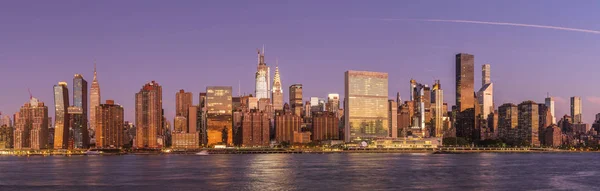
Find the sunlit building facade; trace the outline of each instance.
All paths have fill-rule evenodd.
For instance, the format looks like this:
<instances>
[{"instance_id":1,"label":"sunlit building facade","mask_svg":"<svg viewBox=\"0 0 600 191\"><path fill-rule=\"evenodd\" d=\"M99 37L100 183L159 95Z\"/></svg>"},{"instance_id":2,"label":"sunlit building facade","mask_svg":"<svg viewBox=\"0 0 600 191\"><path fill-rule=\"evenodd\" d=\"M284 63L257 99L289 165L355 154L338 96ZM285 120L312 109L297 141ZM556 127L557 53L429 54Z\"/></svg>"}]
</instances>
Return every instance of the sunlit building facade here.
<instances>
[{"instance_id":1,"label":"sunlit building facade","mask_svg":"<svg viewBox=\"0 0 600 191\"><path fill-rule=\"evenodd\" d=\"M134 147L139 148L159 148L163 145L160 137L163 125L162 106L162 87L154 81L145 84L142 88L136 95L136 106L135 110L136 120L135 124L136 128L136 137L134 143Z\"/></svg>"},{"instance_id":2,"label":"sunlit building facade","mask_svg":"<svg viewBox=\"0 0 600 191\"><path fill-rule=\"evenodd\" d=\"M124 143L124 133L123 129L124 123L124 110L122 106L115 104L113 100L106 100L106 104L101 104L96 107L96 127L95 131L96 141L96 148L118 148L123 147Z\"/></svg>"},{"instance_id":3,"label":"sunlit building facade","mask_svg":"<svg viewBox=\"0 0 600 191\"><path fill-rule=\"evenodd\" d=\"M379 137L387 137L389 129L388 126L388 111L387 107L388 97L388 74L386 73L363 71L347 71L345 74L345 106L344 110L345 114L345 141L349 142L361 140L371 139Z\"/></svg>"},{"instance_id":4,"label":"sunlit building facade","mask_svg":"<svg viewBox=\"0 0 600 191\"><path fill-rule=\"evenodd\" d=\"M302 84L294 84L289 87L289 91L290 93L289 97L290 101L289 102L291 109L294 114L298 116L302 116L303 106L303 99L302 88Z\"/></svg>"},{"instance_id":5,"label":"sunlit building facade","mask_svg":"<svg viewBox=\"0 0 600 191\"><path fill-rule=\"evenodd\" d=\"M90 106L89 110L90 116L90 131L91 129L93 133L94 132L96 131L96 123L97 125L96 116L96 107L97 107L101 104L101 100L100 87L97 78L96 66L94 64L94 74L93 79L90 90ZM95 139L98 135L94 135Z\"/></svg>"},{"instance_id":6,"label":"sunlit building facade","mask_svg":"<svg viewBox=\"0 0 600 191\"><path fill-rule=\"evenodd\" d=\"M461 137L471 141L479 138L475 135L479 134L475 128L475 104L476 106L474 87L474 56L469 54L461 53L456 55L456 65L455 67L456 71L455 75L456 79L456 97L457 115L455 125L457 137Z\"/></svg>"},{"instance_id":7,"label":"sunlit building facade","mask_svg":"<svg viewBox=\"0 0 600 191\"><path fill-rule=\"evenodd\" d=\"M255 95L258 99L265 98L270 98L270 94L269 91L271 90L270 85L270 69L266 64L265 60L264 49L262 51L258 50L258 60L257 71L255 75Z\"/></svg>"},{"instance_id":8,"label":"sunlit building facade","mask_svg":"<svg viewBox=\"0 0 600 191\"><path fill-rule=\"evenodd\" d=\"M292 143L294 138L294 132L300 131L301 126L302 122L302 118L298 115L294 114L293 112L284 110L284 112L280 112L276 113L275 120L275 140L280 143L285 142Z\"/></svg>"},{"instance_id":9,"label":"sunlit building facade","mask_svg":"<svg viewBox=\"0 0 600 191\"><path fill-rule=\"evenodd\" d=\"M583 123L582 116L582 102L581 97L574 96L576 97L571 97L570 101L571 103L570 110L571 108L571 116L573 120L573 124L576 124Z\"/></svg>"},{"instance_id":10,"label":"sunlit building facade","mask_svg":"<svg viewBox=\"0 0 600 191\"><path fill-rule=\"evenodd\" d=\"M273 108L275 111L279 110L283 110L284 100L284 96L283 92L281 79L279 71L278 66L276 66L273 82L272 102Z\"/></svg>"},{"instance_id":11,"label":"sunlit building facade","mask_svg":"<svg viewBox=\"0 0 600 191\"><path fill-rule=\"evenodd\" d=\"M207 115L207 145L209 146L218 144L222 144L233 145L232 118L232 86L209 86L206 91L207 93L206 101Z\"/></svg>"},{"instance_id":12,"label":"sunlit building facade","mask_svg":"<svg viewBox=\"0 0 600 191\"><path fill-rule=\"evenodd\" d=\"M60 82L54 86L55 125L54 130L55 130L54 135L54 142L53 149L67 149L69 141L69 133L70 121L68 113L69 101L69 96L67 84L66 82Z\"/></svg>"},{"instance_id":13,"label":"sunlit building facade","mask_svg":"<svg viewBox=\"0 0 600 191\"><path fill-rule=\"evenodd\" d=\"M32 97L29 102L23 105L18 113L16 117L16 122L14 136L14 149L32 149L36 150L48 148L48 109L43 102L39 102L37 99Z\"/></svg>"},{"instance_id":14,"label":"sunlit building facade","mask_svg":"<svg viewBox=\"0 0 600 191\"><path fill-rule=\"evenodd\" d=\"M519 140L519 144L531 146L540 146L539 135L539 113L538 104L532 101L526 101L518 105L519 113L518 119L519 135L518 133Z\"/></svg>"}]
</instances>

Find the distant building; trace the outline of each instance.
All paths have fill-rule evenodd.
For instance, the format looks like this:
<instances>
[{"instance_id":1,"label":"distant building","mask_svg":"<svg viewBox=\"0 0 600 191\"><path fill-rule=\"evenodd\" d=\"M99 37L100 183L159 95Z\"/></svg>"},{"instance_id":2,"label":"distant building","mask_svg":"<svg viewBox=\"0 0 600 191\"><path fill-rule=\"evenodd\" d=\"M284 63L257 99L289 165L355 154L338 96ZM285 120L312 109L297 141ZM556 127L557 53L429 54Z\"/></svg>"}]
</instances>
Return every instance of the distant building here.
<instances>
[{"instance_id":1,"label":"distant building","mask_svg":"<svg viewBox=\"0 0 600 191\"><path fill-rule=\"evenodd\" d=\"M306 120L310 120L310 119L312 116L312 103L310 101L306 101L305 106L304 104L305 109L304 107L304 113L303 118Z\"/></svg>"},{"instance_id":2,"label":"distant building","mask_svg":"<svg viewBox=\"0 0 600 191\"><path fill-rule=\"evenodd\" d=\"M433 86L432 96L433 112L433 130L432 136L439 137L443 137L444 134L447 129L445 129L444 124L445 116L447 112L447 107L444 107L444 97L439 80L437 80L435 84Z\"/></svg>"},{"instance_id":3,"label":"distant building","mask_svg":"<svg viewBox=\"0 0 600 191\"><path fill-rule=\"evenodd\" d=\"M555 108L555 102L553 97L548 96L545 100L545 104L548 109L550 112L551 116L551 120L552 124L556 124Z\"/></svg>"},{"instance_id":4,"label":"distant building","mask_svg":"<svg viewBox=\"0 0 600 191\"><path fill-rule=\"evenodd\" d=\"M294 143L299 143L303 144L306 143L310 143L311 141L310 136L311 138L311 132L298 132L296 131L293 133L294 137Z\"/></svg>"},{"instance_id":5,"label":"distant building","mask_svg":"<svg viewBox=\"0 0 600 191\"><path fill-rule=\"evenodd\" d=\"M14 133L14 149L32 149L37 150L44 149L48 148L48 109L43 102L39 102L37 99L32 97L29 102L25 104L21 108L16 118L16 123Z\"/></svg>"},{"instance_id":6,"label":"distant building","mask_svg":"<svg viewBox=\"0 0 600 191\"><path fill-rule=\"evenodd\" d=\"M188 121L186 117L177 115L179 116L177 116L175 117L174 122L174 128L173 132L176 133L188 132L188 126L187 128L188 122Z\"/></svg>"},{"instance_id":7,"label":"distant building","mask_svg":"<svg viewBox=\"0 0 600 191\"><path fill-rule=\"evenodd\" d=\"M388 74L386 73L363 71L347 71L345 74L345 106L344 110L345 126L345 141L348 142L370 139L389 136L387 104L388 98Z\"/></svg>"},{"instance_id":8,"label":"distant building","mask_svg":"<svg viewBox=\"0 0 600 191\"><path fill-rule=\"evenodd\" d=\"M328 94L328 97L326 107L326 111L328 111L336 113L336 117L337 115L338 117L343 114L339 114L338 111L340 108L339 104L340 104L339 94L337 94L331 93L333 94Z\"/></svg>"},{"instance_id":9,"label":"distant building","mask_svg":"<svg viewBox=\"0 0 600 191\"><path fill-rule=\"evenodd\" d=\"M577 124L573 124L572 127L572 133L579 134L586 134L590 129L590 128L589 124L583 123L579 123Z\"/></svg>"},{"instance_id":10,"label":"distant building","mask_svg":"<svg viewBox=\"0 0 600 191\"><path fill-rule=\"evenodd\" d=\"M272 102L273 108L275 111L279 110L283 110L284 101L284 97L280 75L279 71L278 66L276 66L275 73L273 80Z\"/></svg>"},{"instance_id":11,"label":"distant building","mask_svg":"<svg viewBox=\"0 0 600 191\"><path fill-rule=\"evenodd\" d=\"M318 112L314 114L312 124L312 140L314 141L335 140L339 140L339 120L334 112Z\"/></svg>"},{"instance_id":12,"label":"distant building","mask_svg":"<svg viewBox=\"0 0 600 191\"><path fill-rule=\"evenodd\" d=\"M293 143L294 137L294 132L296 132L300 131L301 126L302 122L302 118L294 113L290 111L285 111L284 109L284 112L278 112L275 117L275 137L276 141L280 143L283 142Z\"/></svg>"},{"instance_id":13,"label":"distant building","mask_svg":"<svg viewBox=\"0 0 600 191\"><path fill-rule=\"evenodd\" d=\"M136 128L136 135L134 143L134 147L139 148L160 148L165 144L161 136L163 127L162 104L162 87L154 81L152 82L145 84L142 88L136 95L136 106L135 110L136 120L135 124Z\"/></svg>"},{"instance_id":14,"label":"distant building","mask_svg":"<svg viewBox=\"0 0 600 191\"><path fill-rule=\"evenodd\" d=\"M406 137L408 132L408 130L410 127L411 117L411 113L412 109L409 105L409 103L414 103L412 102L407 101L399 107L397 123L399 124L397 126L399 130L399 133L398 133L400 137Z\"/></svg>"},{"instance_id":15,"label":"distant building","mask_svg":"<svg viewBox=\"0 0 600 191\"><path fill-rule=\"evenodd\" d=\"M518 107L511 103L507 103L500 106L498 110L498 137L506 142L510 143L515 142L515 138L516 138L518 134L519 118L518 120L519 112Z\"/></svg>"},{"instance_id":16,"label":"distant building","mask_svg":"<svg viewBox=\"0 0 600 191\"><path fill-rule=\"evenodd\" d=\"M536 146L540 146L539 137L539 123L538 104L532 101L526 101L518 105L519 111L519 118L518 116L519 124L518 122L519 130L519 137L520 143L527 145Z\"/></svg>"},{"instance_id":17,"label":"distant building","mask_svg":"<svg viewBox=\"0 0 600 191\"><path fill-rule=\"evenodd\" d=\"M69 140L69 133L70 121L68 112L69 102L69 95L67 86L67 82L60 82L54 86L54 97L55 115L54 142L53 149L67 149Z\"/></svg>"},{"instance_id":18,"label":"distant building","mask_svg":"<svg viewBox=\"0 0 600 191\"><path fill-rule=\"evenodd\" d=\"M475 128L475 111L474 80L474 56L469 54L461 53L456 55L456 97L457 115L455 127L456 129L456 136L464 138L471 141L479 139L475 136L478 132Z\"/></svg>"},{"instance_id":19,"label":"distant building","mask_svg":"<svg viewBox=\"0 0 600 191\"><path fill-rule=\"evenodd\" d=\"M173 133L172 136L172 142L173 140L172 148L188 149L192 149L199 148L200 145L199 140L200 140L199 133L190 133L181 132L177 133Z\"/></svg>"},{"instance_id":20,"label":"distant building","mask_svg":"<svg viewBox=\"0 0 600 191\"><path fill-rule=\"evenodd\" d=\"M270 143L270 122L268 114L260 111L253 110L252 112L247 112L243 113L243 116L241 130L242 138L241 147L268 147Z\"/></svg>"},{"instance_id":21,"label":"distant building","mask_svg":"<svg viewBox=\"0 0 600 191\"><path fill-rule=\"evenodd\" d=\"M106 104L101 104L96 107L96 123L95 127L96 142L96 148L119 148L125 146L124 137L124 133L123 129L124 123L124 110L122 106L115 104L113 100L106 100Z\"/></svg>"},{"instance_id":22,"label":"distant building","mask_svg":"<svg viewBox=\"0 0 600 191\"><path fill-rule=\"evenodd\" d=\"M72 106L68 108L68 112L70 121L70 127L71 135L70 139L72 139L73 143L73 149L85 149L89 148L90 139L89 132L87 128L85 119L86 117L82 109L78 107Z\"/></svg>"},{"instance_id":23,"label":"distant building","mask_svg":"<svg viewBox=\"0 0 600 191\"><path fill-rule=\"evenodd\" d=\"M93 79L90 90L90 106L89 110L90 116L90 121L89 125L92 135L96 128L96 123L97 125L96 116L96 107L97 107L101 104L101 100L100 87L97 78L96 65L94 62L94 74ZM68 140L62 140L61 145L54 145L56 149L57 146L61 146L61 148L66 148L67 144L68 144ZM68 105L68 96L66 100ZM97 138L97 135L94 135L95 138ZM56 117L57 121L59 116ZM56 95L56 91L55 89L55 93ZM62 129L61 132L63 132L64 133Z\"/></svg>"},{"instance_id":24,"label":"distant building","mask_svg":"<svg viewBox=\"0 0 600 191\"><path fill-rule=\"evenodd\" d=\"M182 89L176 93L176 116L182 116L186 118L187 118L188 114L188 111L189 107L193 105L193 94L190 92L186 92Z\"/></svg>"},{"instance_id":25,"label":"distant building","mask_svg":"<svg viewBox=\"0 0 600 191\"><path fill-rule=\"evenodd\" d=\"M294 84L289 87L290 96L289 94L289 98L290 100L289 102L291 109L294 114L298 116L302 116L303 105L302 88L302 84Z\"/></svg>"},{"instance_id":26,"label":"distant building","mask_svg":"<svg viewBox=\"0 0 600 191\"><path fill-rule=\"evenodd\" d=\"M481 89L477 92L478 103L481 108L480 107L482 115L482 116L486 117L491 113L494 111L493 94L493 84L491 81L490 72L491 74L491 66L488 64L486 64L482 66L482 85Z\"/></svg>"},{"instance_id":27,"label":"distant building","mask_svg":"<svg viewBox=\"0 0 600 191\"><path fill-rule=\"evenodd\" d=\"M571 108L570 106L571 112L571 116L573 120L572 123L575 124L583 123L582 116L582 103L581 98L576 96L577 97L571 97Z\"/></svg>"},{"instance_id":28,"label":"distant building","mask_svg":"<svg viewBox=\"0 0 600 191\"><path fill-rule=\"evenodd\" d=\"M554 147L558 147L562 145L562 134L561 130L558 126L554 125L551 126L545 129L545 139L544 137L545 142L544 146Z\"/></svg>"},{"instance_id":29,"label":"distant building","mask_svg":"<svg viewBox=\"0 0 600 191\"><path fill-rule=\"evenodd\" d=\"M218 144L222 144L233 145L232 118L232 86L208 86L207 89L206 107L207 109L207 145L209 146Z\"/></svg>"},{"instance_id":30,"label":"distant building","mask_svg":"<svg viewBox=\"0 0 600 191\"><path fill-rule=\"evenodd\" d=\"M393 138L397 138L398 136L398 121L397 123L398 117L398 107L397 103L393 100L388 100L388 119L389 137Z\"/></svg>"},{"instance_id":31,"label":"distant building","mask_svg":"<svg viewBox=\"0 0 600 191\"><path fill-rule=\"evenodd\" d=\"M9 126L6 124L2 124L0 127L0 149L6 149L13 148L14 131L12 127L13 126Z\"/></svg>"},{"instance_id":32,"label":"distant building","mask_svg":"<svg viewBox=\"0 0 600 191\"><path fill-rule=\"evenodd\" d=\"M266 64L264 56L264 48L263 51L258 50L258 60L257 71L255 75L255 80L256 84L255 89L255 95L258 99L265 98L270 98L271 95L270 95L269 91L271 90L270 83L270 69Z\"/></svg>"}]
</instances>

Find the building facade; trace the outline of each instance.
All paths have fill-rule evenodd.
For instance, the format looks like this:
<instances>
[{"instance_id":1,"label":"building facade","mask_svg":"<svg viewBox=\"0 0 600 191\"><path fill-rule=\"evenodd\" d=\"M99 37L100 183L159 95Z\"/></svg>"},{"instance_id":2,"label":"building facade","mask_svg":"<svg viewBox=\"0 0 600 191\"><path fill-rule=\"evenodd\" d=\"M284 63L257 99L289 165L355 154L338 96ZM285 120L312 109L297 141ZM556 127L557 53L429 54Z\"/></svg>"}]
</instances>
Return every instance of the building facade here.
<instances>
[{"instance_id":1,"label":"building facade","mask_svg":"<svg viewBox=\"0 0 600 191\"><path fill-rule=\"evenodd\" d=\"M552 124L556 124L555 108L555 102L553 97L547 96L545 99L545 104L548 109L549 109L551 116L551 120Z\"/></svg>"},{"instance_id":2,"label":"building facade","mask_svg":"<svg viewBox=\"0 0 600 191\"><path fill-rule=\"evenodd\" d=\"M294 138L294 132L300 131L301 126L302 122L302 118L298 115L297 115L290 111L286 111L284 112L280 112L276 113L275 120L275 140L280 143L284 142L291 143L293 142Z\"/></svg>"},{"instance_id":3,"label":"building facade","mask_svg":"<svg viewBox=\"0 0 600 191\"><path fill-rule=\"evenodd\" d=\"M243 113L241 129L242 141L240 146L245 147L268 147L270 143L270 122L268 114L260 111L252 110L254 111Z\"/></svg>"},{"instance_id":4,"label":"building facade","mask_svg":"<svg viewBox=\"0 0 600 191\"><path fill-rule=\"evenodd\" d=\"M519 113L518 121L519 131L518 139L519 139L521 145L540 146L539 137L539 113L538 104L532 101L526 101L518 105Z\"/></svg>"},{"instance_id":5,"label":"building facade","mask_svg":"<svg viewBox=\"0 0 600 191\"><path fill-rule=\"evenodd\" d=\"M573 124L576 124L583 123L582 116L582 102L581 97L574 96L576 97L571 97L570 101L571 101L570 109L571 111L571 116L573 120Z\"/></svg>"},{"instance_id":6,"label":"building facade","mask_svg":"<svg viewBox=\"0 0 600 191\"><path fill-rule=\"evenodd\" d=\"M70 134L69 133L70 121L68 112L69 102L69 98L68 87L66 82L60 82L54 86L54 103L55 109L54 142L53 149L67 149L69 141Z\"/></svg>"},{"instance_id":7,"label":"building facade","mask_svg":"<svg viewBox=\"0 0 600 191\"><path fill-rule=\"evenodd\" d=\"M273 82L272 101L273 108L275 111L279 110L283 110L284 100L284 96L283 92L281 79L278 67L277 65L276 67Z\"/></svg>"},{"instance_id":8,"label":"building facade","mask_svg":"<svg viewBox=\"0 0 600 191\"><path fill-rule=\"evenodd\" d=\"M77 149L86 149L89 147L90 139L89 132L87 126L87 122L86 118L85 113L82 108L74 106L70 106L68 110L70 122L70 140L73 144L72 148Z\"/></svg>"},{"instance_id":9,"label":"building facade","mask_svg":"<svg viewBox=\"0 0 600 191\"><path fill-rule=\"evenodd\" d=\"M311 132L313 141L337 140L339 140L339 120L334 112L317 112L319 113L314 113Z\"/></svg>"},{"instance_id":10,"label":"building facade","mask_svg":"<svg viewBox=\"0 0 600 191\"><path fill-rule=\"evenodd\" d=\"M386 73L363 71L347 71L345 74L345 106L344 110L345 114L345 141L348 142L375 138L380 137L388 137L389 134L387 105L388 97L388 74Z\"/></svg>"},{"instance_id":11,"label":"building facade","mask_svg":"<svg viewBox=\"0 0 600 191\"><path fill-rule=\"evenodd\" d=\"M291 109L294 114L298 116L302 116L303 106L302 84L294 84L289 87L290 96L289 94L289 98L290 100L289 102Z\"/></svg>"},{"instance_id":12,"label":"building facade","mask_svg":"<svg viewBox=\"0 0 600 191\"><path fill-rule=\"evenodd\" d=\"M255 95L258 99L265 98L270 98L270 93L269 93L271 89L270 86L270 68L266 65L264 52L264 48L263 47L263 51L258 50L258 62L257 71L255 75Z\"/></svg>"},{"instance_id":13,"label":"building facade","mask_svg":"<svg viewBox=\"0 0 600 191\"><path fill-rule=\"evenodd\" d=\"M509 143L514 142L516 137L518 134L518 129L519 121L518 117L519 115L519 111L517 106L511 103L507 103L500 106L498 110L498 137L504 141Z\"/></svg>"},{"instance_id":14,"label":"building facade","mask_svg":"<svg viewBox=\"0 0 600 191\"><path fill-rule=\"evenodd\" d=\"M29 102L23 105L20 110L16 116L16 122L14 134L14 149L30 149L37 150L44 149L48 148L48 109L43 102L39 102L37 99L32 97Z\"/></svg>"},{"instance_id":15,"label":"building facade","mask_svg":"<svg viewBox=\"0 0 600 191\"><path fill-rule=\"evenodd\" d=\"M229 145L233 145L232 118L232 86L208 86L207 89L206 105L207 111L207 145L225 144Z\"/></svg>"},{"instance_id":16,"label":"building facade","mask_svg":"<svg viewBox=\"0 0 600 191\"><path fill-rule=\"evenodd\" d=\"M139 148L149 148L153 149L162 147L164 143L160 137L163 125L162 92L162 87L154 81L145 84L136 95L136 104L135 113L136 117L135 121L136 131L136 137L134 143L134 147Z\"/></svg>"},{"instance_id":17,"label":"building facade","mask_svg":"<svg viewBox=\"0 0 600 191\"><path fill-rule=\"evenodd\" d=\"M464 138L471 141L479 138L475 136L478 132L475 128L475 110L474 81L474 56L469 54L461 53L456 55L456 96L457 116L455 124L456 132L456 136Z\"/></svg>"},{"instance_id":18,"label":"building facade","mask_svg":"<svg viewBox=\"0 0 600 191\"><path fill-rule=\"evenodd\" d=\"M444 103L443 90L441 89L441 85L439 81L439 80L433 85L432 98L432 102L433 110L432 108L433 118L433 133L430 135L437 137L443 137L444 133L446 129L444 127L444 117L445 117L447 113L447 109L444 109Z\"/></svg>"},{"instance_id":19,"label":"building facade","mask_svg":"<svg viewBox=\"0 0 600 191\"><path fill-rule=\"evenodd\" d=\"M119 148L124 146L124 133L123 128L125 124L124 121L124 110L122 106L115 104L113 100L106 100L106 104L101 104L96 107L96 123L95 127L96 145L97 148Z\"/></svg>"},{"instance_id":20,"label":"building facade","mask_svg":"<svg viewBox=\"0 0 600 191\"><path fill-rule=\"evenodd\" d=\"M96 66L94 63L94 74L93 79L90 90L90 106L89 111L90 117L90 121L89 126L90 124L90 130L92 130L92 132L96 131L96 123L97 125L96 116L96 107L98 107L101 103L101 96L100 87L97 78ZM97 134L93 136L97 139Z\"/></svg>"},{"instance_id":21,"label":"building facade","mask_svg":"<svg viewBox=\"0 0 600 191\"><path fill-rule=\"evenodd\" d=\"M392 138L397 138L398 136L398 111L398 105L395 100L388 100L388 129L389 127L388 133L389 135L388 136Z\"/></svg>"}]
</instances>

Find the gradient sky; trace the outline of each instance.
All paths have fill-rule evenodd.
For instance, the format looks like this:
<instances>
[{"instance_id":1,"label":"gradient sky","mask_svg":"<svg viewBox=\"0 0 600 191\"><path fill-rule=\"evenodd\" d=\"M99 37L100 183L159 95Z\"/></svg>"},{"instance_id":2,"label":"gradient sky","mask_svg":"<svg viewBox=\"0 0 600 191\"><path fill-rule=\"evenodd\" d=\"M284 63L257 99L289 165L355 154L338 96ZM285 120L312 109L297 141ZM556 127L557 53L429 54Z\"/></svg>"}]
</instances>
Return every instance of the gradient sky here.
<instances>
[{"instance_id":1,"label":"gradient sky","mask_svg":"<svg viewBox=\"0 0 600 191\"><path fill-rule=\"evenodd\" d=\"M440 79L445 93L445 101L454 105L454 54L464 52L475 55L475 82L476 91L481 85L480 65L488 63L492 64L492 79L495 84L495 106L508 102L519 103L525 100L543 101L547 92L556 97L556 116L561 116L569 112L569 96L581 96L583 100L584 121L592 123L595 113L600 112L600 91L596 77L600 68L600 34L538 28L463 23L431 22L393 19L449 19L546 25L594 30L600 30L600 0L562 1L540 0L520 1L300 1L107 1L1 1L0 6L0 110L5 114L13 114L28 100L28 87L34 95L49 106L50 116L54 116L52 86L60 81L68 81L71 94L73 73L81 73L91 85L94 58L97 63L103 102L107 99L113 99L124 106L126 120L134 121L134 94L148 81L155 80L163 86L163 102L167 118L172 122L175 108L175 94L180 88L194 93L194 104L198 104L198 94L210 85L232 85L236 96L239 81L242 93L252 93L254 89L254 74L256 70L256 49L265 44L267 65L274 66L278 57L286 101L289 84L303 83L305 101L311 96L325 97L329 93L343 93L344 70L369 70L389 73L389 93L391 98L399 91L404 99L408 99L409 81L412 77L421 83L432 84L435 79Z\"/></svg>"}]
</instances>

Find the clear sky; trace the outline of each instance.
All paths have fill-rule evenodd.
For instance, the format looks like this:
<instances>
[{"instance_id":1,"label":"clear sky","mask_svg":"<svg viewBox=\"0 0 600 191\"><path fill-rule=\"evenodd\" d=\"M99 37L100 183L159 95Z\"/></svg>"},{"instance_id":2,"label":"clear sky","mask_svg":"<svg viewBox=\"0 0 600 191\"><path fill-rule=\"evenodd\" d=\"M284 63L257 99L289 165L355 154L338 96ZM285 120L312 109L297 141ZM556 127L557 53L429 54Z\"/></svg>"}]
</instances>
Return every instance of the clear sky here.
<instances>
[{"instance_id":1,"label":"clear sky","mask_svg":"<svg viewBox=\"0 0 600 191\"><path fill-rule=\"evenodd\" d=\"M286 101L289 84L303 83L305 100L311 96L326 97L328 93L339 93L343 96L343 76L345 70L369 70L389 73L389 93L391 99L399 91L404 99L408 98L409 81L412 77L421 83L432 84L435 79L440 79L445 93L445 101L454 105L454 54L463 52L475 55L475 82L476 91L481 85L480 65L488 63L492 64L492 79L495 84L495 106L508 102L519 103L525 100L542 102L548 92L557 99L556 112L557 118L569 112L569 96L581 96L583 100L584 121L592 123L595 113L600 112L600 91L596 77L600 68L600 34L592 32L600 30L600 1L591 0L571 1L536 0L524 1L399 1L259 1L152 1L148 0L108 1L3 1L0 6L0 110L5 114L13 114L28 100L28 87L34 95L49 106L50 116L54 117L52 86L60 81L67 81L72 94L72 78L75 73L81 73L91 85L94 59L96 60L103 100L112 99L124 106L126 120L134 121L134 95L148 81L155 80L163 86L163 104L168 120L173 121L175 106L175 94L180 88L194 93L194 104L198 104L198 94L210 85L232 85L236 96L239 82L243 93L252 93L254 89L254 74L256 70L256 49L265 45L267 65L274 66L278 57ZM437 22L409 19L435 19L497 22L553 26L592 30L587 32L557 29L475 23Z\"/></svg>"}]
</instances>

